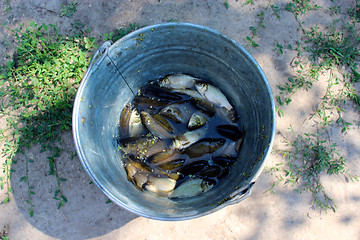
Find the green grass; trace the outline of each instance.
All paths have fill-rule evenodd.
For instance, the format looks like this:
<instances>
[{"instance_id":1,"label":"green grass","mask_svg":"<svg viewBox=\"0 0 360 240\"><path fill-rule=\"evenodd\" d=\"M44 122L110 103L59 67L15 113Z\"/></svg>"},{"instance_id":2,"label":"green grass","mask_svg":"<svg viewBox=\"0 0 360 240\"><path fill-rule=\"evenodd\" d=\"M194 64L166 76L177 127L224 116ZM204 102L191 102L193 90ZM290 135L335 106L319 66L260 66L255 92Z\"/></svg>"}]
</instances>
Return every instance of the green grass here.
<instances>
[{"instance_id":1,"label":"green grass","mask_svg":"<svg viewBox=\"0 0 360 240\"><path fill-rule=\"evenodd\" d=\"M62 4L62 9L60 11L60 16L65 16L69 18L71 18L76 11L77 9L77 1L75 2L73 1L68 4Z\"/></svg>"},{"instance_id":2,"label":"green grass","mask_svg":"<svg viewBox=\"0 0 360 240\"><path fill-rule=\"evenodd\" d=\"M34 206L31 201L31 197L34 193L29 178L28 164L37 159L27 159L25 152L27 148L38 143L42 144L42 151L48 152L49 168L49 174L54 176L57 181L57 187L54 194L54 199L59 200L58 207L62 206L67 200L61 189L61 182L67 181L58 174L56 162L62 149L56 145L60 140L60 134L71 129L72 107L77 88L88 65L89 51L93 48L94 40L86 37L78 38L70 36L63 36L58 34L56 25L39 25L31 22L29 27L21 26L12 31L16 40L14 45L16 52L13 61L8 62L0 76L0 93L2 101L1 116L6 118L7 122L6 128L2 129L0 138L5 144L2 154L7 158L3 167L4 176L0 177L0 187L6 189L7 197L2 202L6 202L10 200L9 194L12 190L9 184L15 155L24 153L26 160L26 173L20 180L26 183L28 190L28 197L29 213L32 217Z\"/></svg>"},{"instance_id":3,"label":"green grass","mask_svg":"<svg viewBox=\"0 0 360 240\"><path fill-rule=\"evenodd\" d=\"M286 150L275 149L274 152L280 155L286 159L285 163L281 163L267 170L271 173L277 175L278 179L273 185L273 187L277 185L281 182L292 186L300 193L305 192L309 192L313 194L312 203L313 207L316 207L323 211L331 210L336 211L336 206L332 199L328 195L324 187L321 182L321 177L325 175L343 175L352 181L359 181L358 177L352 175L348 173L349 170L346 166L346 159L339 154L337 144L330 143L322 138L318 133L305 133L304 136L294 134L296 140L285 139L290 149Z\"/></svg>"},{"instance_id":4,"label":"green grass","mask_svg":"<svg viewBox=\"0 0 360 240\"><path fill-rule=\"evenodd\" d=\"M123 28L116 29L114 32L111 32L108 34L105 33L104 36L104 41L110 40L114 42L115 42L124 36L130 33L131 32L136 30L144 26L137 24L129 24L129 25Z\"/></svg>"},{"instance_id":5,"label":"green grass","mask_svg":"<svg viewBox=\"0 0 360 240\"><path fill-rule=\"evenodd\" d=\"M57 160L63 151L61 147L61 133L71 129L72 110L74 98L79 84L88 66L90 56L95 44L95 39L87 36L91 31L84 29L84 24L77 22L73 23L72 35L63 36L59 34L55 25L38 24L31 22L29 28L22 25L12 31L15 41L12 45L16 50L13 60L8 62L6 66L0 66L0 96L2 100L0 106L0 116L6 119L7 123L4 129L0 129L0 141L5 142L1 153L6 159L2 167L3 174L0 178L0 188L5 189L6 198L0 200L3 204L9 201L12 190L10 182L15 156L19 154L23 155L25 159L25 174L19 179L27 186L27 196L26 201L30 216L33 216L35 207L32 201L32 197L35 193L30 178L29 164L38 160L28 158L26 152L28 148L35 144L41 144L41 152L46 152L48 161L49 175L56 179L56 187L53 198L58 202L58 209L68 201L61 187L66 179L60 176L57 166ZM115 41L142 26L131 24L127 27L119 29L105 36L109 40Z\"/></svg>"},{"instance_id":6,"label":"green grass","mask_svg":"<svg viewBox=\"0 0 360 240\"><path fill-rule=\"evenodd\" d=\"M286 6L287 10L293 13L302 31L302 37L296 43L296 48L289 44L286 48L278 42L274 50L278 51L282 54L287 51L296 51L297 56L291 63L297 73L284 83L277 86L281 93L276 96L277 105L276 110L279 116L283 118L284 114L281 108L285 105L289 105L292 101L292 97L300 91L311 91L314 85L318 85L321 76L325 73L329 76L326 83L326 92L320 99L309 119L314 120L314 132L309 132L304 135L294 133L294 138L286 139L289 149L278 149L274 150L287 160L270 169L271 174L276 172L278 180L273 184L273 188L281 182L292 185L298 192L311 192L313 196L312 204L322 210L336 209L336 205L328 195L320 180L323 175L345 175L347 179L359 181L358 177L350 174L346 164L346 159L339 155L336 144L322 137L332 128L340 128L342 133L349 131L355 124L360 125L360 121L349 122L344 117L346 113L345 104L351 100L360 111L360 93L356 86L360 79L359 68L358 64L360 59L358 28L357 24L358 18L357 14L358 4L349 10L348 16L342 12L339 6L331 8L331 14L341 14L342 18L351 17L352 21L335 21L323 30L316 26L309 29L304 29L303 22L299 21L298 15L305 14L309 11L319 9L316 5L312 6L308 0L294 0Z\"/></svg>"}]
</instances>

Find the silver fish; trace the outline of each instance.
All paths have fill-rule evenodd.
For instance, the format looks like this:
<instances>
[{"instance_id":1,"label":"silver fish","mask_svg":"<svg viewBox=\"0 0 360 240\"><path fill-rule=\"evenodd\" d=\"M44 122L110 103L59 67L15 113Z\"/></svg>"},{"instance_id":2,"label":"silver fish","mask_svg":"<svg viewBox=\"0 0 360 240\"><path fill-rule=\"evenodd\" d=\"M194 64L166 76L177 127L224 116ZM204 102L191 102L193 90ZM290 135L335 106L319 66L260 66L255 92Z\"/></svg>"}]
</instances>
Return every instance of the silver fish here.
<instances>
[{"instance_id":1,"label":"silver fish","mask_svg":"<svg viewBox=\"0 0 360 240\"><path fill-rule=\"evenodd\" d=\"M216 87L208 83L202 82L196 82L195 85L195 87L200 94L209 101L219 107L224 107L229 111L231 111L233 108L224 94Z\"/></svg>"},{"instance_id":2,"label":"silver fish","mask_svg":"<svg viewBox=\"0 0 360 240\"><path fill-rule=\"evenodd\" d=\"M193 87L195 81L198 80L198 79L189 75L183 74L173 74L167 76L161 80L159 85L162 87L170 88L175 89L184 89Z\"/></svg>"},{"instance_id":3,"label":"silver fish","mask_svg":"<svg viewBox=\"0 0 360 240\"><path fill-rule=\"evenodd\" d=\"M146 131L146 130L142 123L140 115L136 108L134 108L131 113L129 123L129 135L130 137L134 137L139 135L143 135Z\"/></svg>"},{"instance_id":4,"label":"silver fish","mask_svg":"<svg viewBox=\"0 0 360 240\"><path fill-rule=\"evenodd\" d=\"M179 186L174 189L169 196L171 198L181 198L192 197L202 193L203 192L210 190L213 186L209 184L208 185L206 181L198 178L193 178L186 181Z\"/></svg>"},{"instance_id":5,"label":"silver fish","mask_svg":"<svg viewBox=\"0 0 360 240\"><path fill-rule=\"evenodd\" d=\"M188 123L188 127L190 130L194 130L200 128L205 125L208 121L208 119L200 112L195 112L190 118Z\"/></svg>"},{"instance_id":6,"label":"silver fish","mask_svg":"<svg viewBox=\"0 0 360 240\"><path fill-rule=\"evenodd\" d=\"M188 131L184 133L177 136L174 140L173 145L172 143L172 148L177 149L181 149L186 148L198 141L201 138L206 134L207 128L201 128L203 129L199 129L192 131Z\"/></svg>"},{"instance_id":7,"label":"silver fish","mask_svg":"<svg viewBox=\"0 0 360 240\"><path fill-rule=\"evenodd\" d=\"M147 183L145 186L146 189L152 192L156 193L160 195L166 196L175 188L176 184L176 180L169 178L165 177L161 177L149 176L149 178Z\"/></svg>"}]
</instances>

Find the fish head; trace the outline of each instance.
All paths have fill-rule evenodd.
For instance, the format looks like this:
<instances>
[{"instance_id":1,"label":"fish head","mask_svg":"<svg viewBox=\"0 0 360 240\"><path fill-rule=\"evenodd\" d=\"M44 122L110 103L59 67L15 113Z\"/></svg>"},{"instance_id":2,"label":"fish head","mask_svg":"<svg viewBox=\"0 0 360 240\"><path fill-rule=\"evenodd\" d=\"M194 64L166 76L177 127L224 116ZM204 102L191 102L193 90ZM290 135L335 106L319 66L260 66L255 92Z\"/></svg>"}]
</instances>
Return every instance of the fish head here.
<instances>
[{"instance_id":1,"label":"fish head","mask_svg":"<svg viewBox=\"0 0 360 240\"><path fill-rule=\"evenodd\" d=\"M170 81L169 81L168 77L166 77L162 79L159 81L160 88L161 87L169 86L170 85Z\"/></svg>"},{"instance_id":2,"label":"fish head","mask_svg":"<svg viewBox=\"0 0 360 240\"><path fill-rule=\"evenodd\" d=\"M208 84L204 82L198 82L194 84L196 85L195 86L198 91L198 92L203 93L205 93L206 92L208 88Z\"/></svg>"},{"instance_id":3,"label":"fish head","mask_svg":"<svg viewBox=\"0 0 360 240\"><path fill-rule=\"evenodd\" d=\"M141 122L141 118L139 113L136 108L134 108L131 114L130 121L131 124L135 124L133 123L137 124Z\"/></svg>"}]
</instances>

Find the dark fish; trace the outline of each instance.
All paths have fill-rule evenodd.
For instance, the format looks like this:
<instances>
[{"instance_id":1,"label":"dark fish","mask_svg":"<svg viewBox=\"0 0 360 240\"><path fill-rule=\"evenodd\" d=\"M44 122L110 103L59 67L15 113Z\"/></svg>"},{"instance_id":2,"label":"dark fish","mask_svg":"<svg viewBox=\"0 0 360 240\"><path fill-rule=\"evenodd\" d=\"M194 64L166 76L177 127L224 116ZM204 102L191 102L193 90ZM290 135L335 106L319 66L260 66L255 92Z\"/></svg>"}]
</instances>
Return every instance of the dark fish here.
<instances>
[{"instance_id":1,"label":"dark fish","mask_svg":"<svg viewBox=\"0 0 360 240\"><path fill-rule=\"evenodd\" d=\"M167 105L172 101L168 100L164 100L152 97L140 95L137 95L133 100L133 102L135 106L144 107L151 107L153 106L158 107L162 107Z\"/></svg>"},{"instance_id":2,"label":"dark fish","mask_svg":"<svg viewBox=\"0 0 360 240\"><path fill-rule=\"evenodd\" d=\"M231 166L236 162L237 158L238 157L226 156L217 156L219 157L215 157L212 159L213 163L222 167L227 167Z\"/></svg>"},{"instance_id":3,"label":"dark fish","mask_svg":"<svg viewBox=\"0 0 360 240\"><path fill-rule=\"evenodd\" d=\"M236 141L243 137L245 133L244 131L240 131L240 130L237 126L233 125L218 125L216 128L217 132L221 135L234 141Z\"/></svg>"},{"instance_id":4,"label":"dark fish","mask_svg":"<svg viewBox=\"0 0 360 240\"><path fill-rule=\"evenodd\" d=\"M202 139L188 147L189 148L184 149L183 153L187 155L192 158L200 157L206 154L210 154L216 151L220 148L225 144L225 139L221 139L217 138L216 139L206 138L207 139Z\"/></svg>"},{"instance_id":5,"label":"dark fish","mask_svg":"<svg viewBox=\"0 0 360 240\"><path fill-rule=\"evenodd\" d=\"M221 172L217 175L217 179L220 180L229 174L229 170L230 171L228 167L223 167L225 168L221 168Z\"/></svg>"},{"instance_id":6,"label":"dark fish","mask_svg":"<svg viewBox=\"0 0 360 240\"><path fill-rule=\"evenodd\" d=\"M184 165L184 164L186 160L184 159L174 159L176 160L172 160L172 161L161 164L158 165L158 167L164 170L168 171L172 171Z\"/></svg>"},{"instance_id":7,"label":"dark fish","mask_svg":"<svg viewBox=\"0 0 360 240\"><path fill-rule=\"evenodd\" d=\"M211 103L206 100L201 98L196 98L196 97L191 99L192 104L198 109L203 111L205 113L211 117L213 117L214 116L216 112L216 108L215 108L214 104Z\"/></svg>"},{"instance_id":8,"label":"dark fish","mask_svg":"<svg viewBox=\"0 0 360 240\"><path fill-rule=\"evenodd\" d=\"M208 166L208 161L204 160L199 160L201 161L197 161L190 164L186 165L180 169L178 171L184 175L184 176L193 175L197 174L198 173L204 169L204 168Z\"/></svg>"},{"instance_id":9,"label":"dark fish","mask_svg":"<svg viewBox=\"0 0 360 240\"><path fill-rule=\"evenodd\" d=\"M208 177L212 178L215 177L221 173L221 167L214 165L210 166L209 166L199 172L199 176L204 177Z\"/></svg>"},{"instance_id":10,"label":"dark fish","mask_svg":"<svg viewBox=\"0 0 360 240\"><path fill-rule=\"evenodd\" d=\"M173 102L175 102L183 100L183 98L182 94L179 94L170 90L166 88L163 88L157 85L153 84L149 85L147 85L146 88L142 88L140 91L140 95L152 97L159 99L163 101L167 100Z\"/></svg>"}]
</instances>

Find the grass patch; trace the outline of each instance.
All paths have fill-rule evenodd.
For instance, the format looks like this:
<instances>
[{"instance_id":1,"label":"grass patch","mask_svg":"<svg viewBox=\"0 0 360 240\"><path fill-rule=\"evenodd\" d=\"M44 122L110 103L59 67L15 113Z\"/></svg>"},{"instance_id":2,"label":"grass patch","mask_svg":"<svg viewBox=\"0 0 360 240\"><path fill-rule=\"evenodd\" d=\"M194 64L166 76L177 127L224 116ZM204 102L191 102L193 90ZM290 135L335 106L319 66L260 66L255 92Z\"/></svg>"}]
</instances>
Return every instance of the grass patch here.
<instances>
[{"instance_id":1,"label":"grass patch","mask_svg":"<svg viewBox=\"0 0 360 240\"><path fill-rule=\"evenodd\" d=\"M310 132L303 135L293 133L295 137L291 140L285 139L290 150L278 149L274 151L284 157L286 161L268 170L272 173L277 173L278 180L274 183L273 187L282 182L295 187L298 192L311 192L313 196L312 204L325 212L330 209L336 211L336 206L332 199L328 196L320 180L322 175L338 175L343 174L347 180L358 181L358 177L349 174L345 158L339 155L337 145L320 137L325 135L329 128L336 126L341 128L341 133L346 133L356 121L350 122L344 119L346 101L352 101L360 111L360 93L356 87L360 79L359 68L360 55L359 46L360 39L357 32L356 17L357 5L349 10L349 14L352 20L344 24L338 20L324 30L314 27L308 30L304 29L297 16L319 8L319 6L311 6L309 0L294 0L285 7L288 11L293 12L301 30L303 31L302 41L297 41L295 48L290 45L285 48L278 42L275 49L282 53L286 51L297 51L297 56L290 64L296 69L296 73L293 77L289 77L285 83L278 86L280 93L276 98L277 102L276 111L280 117L285 116L280 107L290 104L294 95L301 90L310 91L314 85L318 83L320 76L326 73L329 76L325 94L320 100L310 118L314 120L315 133ZM340 7L330 9L332 14L343 14ZM305 52L308 57L303 57Z\"/></svg>"},{"instance_id":2,"label":"grass patch","mask_svg":"<svg viewBox=\"0 0 360 240\"><path fill-rule=\"evenodd\" d=\"M73 1L68 4L62 4L62 9L60 11L60 16L65 16L69 18L71 18L73 16L77 9L77 1L75 2Z\"/></svg>"},{"instance_id":3,"label":"grass patch","mask_svg":"<svg viewBox=\"0 0 360 240\"><path fill-rule=\"evenodd\" d=\"M287 161L284 163L278 164L274 167L268 170L271 174L281 173L277 175L278 179L273 185L273 187L282 182L296 188L299 193L306 192L311 192L313 196L312 204L314 208L318 208L322 211L332 210L336 212L336 205L327 193L321 182L321 176L328 175L344 175L347 181L359 181L358 177L349 174L345 163L346 159L339 154L336 144L327 142L318 134L305 133L304 136L295 135L295 140L286 139L287 143L291 150L274 150L274 152L284 157Z\"/></svg>"},{"instance_id":4,"label":"grass patch","mask_svg":"<svg viewBox=\"0 0 360 240\"><path fill-rule=\"evenodd\" d=\"M6 158L3 168L4 175L0 179L0 187L6 189L7 197L1 202L6 202L10 200L9 194L12 190L9 183L12 169L13 159L16 154L25 154L25 150L34 144L42 143L42 151L49 152L49 174L54 176L57 181L57 187L53 198L59 201L58 207L62 206L67 200L61 189L61 182L67 180L60 177L57 168L56 161L62 149L55 144L60 142L60 133L71 129L72 108L77 88L88 65L89 50L93 47L94 40L84 37L80 38L69 36L64 37L57 33L57 26L44 24L40 25L31 22L29 27L21 26L12 31L15 38L16 53L13 60L4 67L0 76L0 94L3 100L1 104L1 116L6 118L7 122L6 128L1 130L1 140L5 143L3 154ZM28 195L29 215L33 215L33 205L30 199L33 193L31 184L29 180L28 164L37 159L27 159L26 154L26 173L21 179L28 187Z\"/></svg>"}]
</instances>

